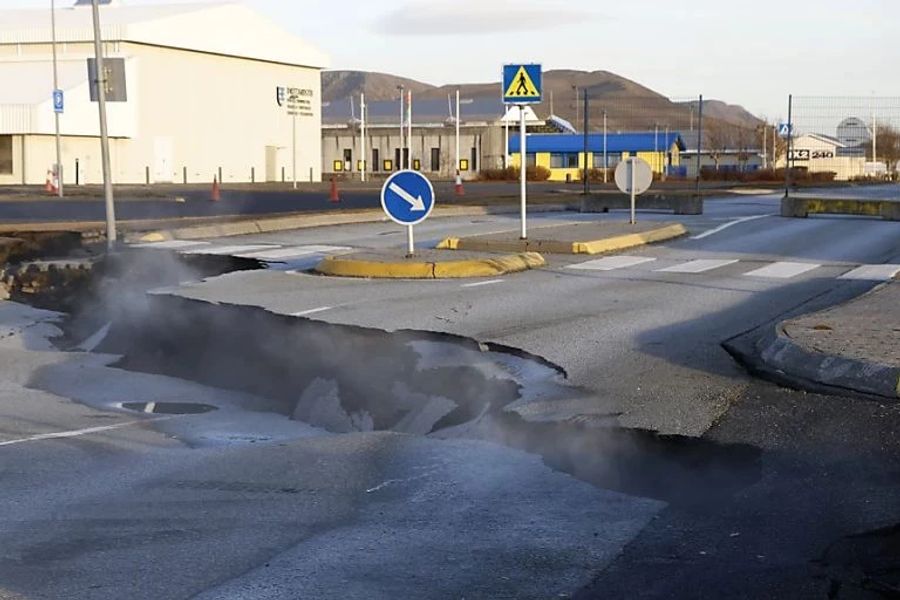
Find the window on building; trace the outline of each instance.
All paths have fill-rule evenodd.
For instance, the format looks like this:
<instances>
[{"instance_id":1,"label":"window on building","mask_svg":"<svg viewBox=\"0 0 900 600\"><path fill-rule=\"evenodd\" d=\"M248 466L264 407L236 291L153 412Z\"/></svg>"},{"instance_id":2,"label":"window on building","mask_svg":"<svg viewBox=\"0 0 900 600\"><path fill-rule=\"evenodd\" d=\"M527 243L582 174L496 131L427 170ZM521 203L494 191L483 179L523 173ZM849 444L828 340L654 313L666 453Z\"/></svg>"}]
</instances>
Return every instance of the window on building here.
<instances>
[{"instance_id":1,"label":"window on building","mask_svg":"<svg viewBox=\"0 0 900 600\"><path fill-rule=\"evenodd\" d=\"M478 155L476 147L471 147L471 154L470 167L472 171L478 171Z\"/></svg>"},{"instance_id":2,"label":"window on building","mask_svg":"<svg viewBox=\"0 0 900 600\"><path fill-rule=\"evenodd\" d=\"M621 153L616 153L608 152L606 158L607 168L614 169L621 159ZM602 152L594 153L593 158L593 164L594 168L600 169L604 168L604 156Z\"/></svg>"},{"instance_id":3,"label":"window on building","mask_svg":"<svg viewBox=\"0 0 900 600\"><path fill-rule=\"evenodd\" d=\"M440 152L440 148L431 148L430 170L436 172L440 171L440 158L441 160Z\"/></svg>"},{"instance_id":4,"label":"window on building","mask_svg":"<svg viewBox=\"0 0 900 600\"><path fill-rule=\"evenodd\" d=\"M536 165L536 153L526 153L526 168L531 167L535 167Z\"/></svg>"},{"instance_id":5,"label":"window on building","mask_svg":"<svg viewBox=\"0 0 900 600\"><path fill-rule=\"evenodd\" d=\"M550 158L550 168L578 168L578 161L579 155L576 153L551 153Z\"/></svg>"},{"instance_id":6,"label":"window on building","mask_svg":"<svg viewBox=\"0 0 900 600\"><path fill-rule=\"evenodd\" d=\"M11 175L13 172L13 161L12 140L12 136L9 135L5 136L0 136L0 174Z\"/></svg>"},{"instance_id":7,"label":"window on building","mask_svg":"<svg viewBox=\"0 0 900 600\"><path fill-rule=\"evenodd\" d=\"M344 171L352 171L352 149L344 149L343 153Z\"/></svg>"},{"instance_id":8,"label":"window on building","mask_svg":"<svg viewBox=\"0 0 900 600\"><path fill-rule=\"evenodd\" d=\"M395 148L394 159L393 163L395 166L396 164L398 169L402 168L401 161L401 152L400 148Z\"/></svg>"},{"instance_id":9,"label":"window on building","mask_svg":"<svg viewBox=\"0 0 900 600\"><path fill-rule=\"evenodd\" d=\"M372 163L374 171L379 171L381 166L380 162L379 149L375 148L372 151Z\"/></svg>"}]
</instances>

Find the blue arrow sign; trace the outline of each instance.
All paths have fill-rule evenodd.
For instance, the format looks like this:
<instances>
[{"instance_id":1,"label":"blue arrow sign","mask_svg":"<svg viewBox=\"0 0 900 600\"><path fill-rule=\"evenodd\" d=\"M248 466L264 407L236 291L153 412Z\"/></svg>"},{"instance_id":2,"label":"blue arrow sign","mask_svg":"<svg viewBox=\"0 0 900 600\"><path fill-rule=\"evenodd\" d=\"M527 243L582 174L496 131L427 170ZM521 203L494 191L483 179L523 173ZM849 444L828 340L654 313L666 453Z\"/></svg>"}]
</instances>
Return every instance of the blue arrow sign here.
<instances>
[{"instance_id":1,"label":"blue arrow sign","mask_svg":"<svg viewBox=\"0 0 900 600\"><path fill-rule=\"evenodd\" d=\"M53 100L54 110L56 113L60 113L64 112L64 95L63 91L59 89L55 89L53 92Z\"/></svg>"},{"instance_id":2,"label":"blue arrow sign","mask_svg":"<svg viewBox=\"0 0 900 600\"><path fill-rule=\"evenodd\" d=\"M509 64L503 66L502 97L505 104L531 104L540 103L542 98L542 68L540 64Z\"/></svg>"},{"instance_id":3,"label":"blue arrow sign","mask_svg":"<svg viewBox=\"0 0 900 600\"><path fill-rule=\"evenodd\" d=\"M423 175L415 171L409 170L403 170L395 173L386 180L381 191L381 203L386 214L395 222L402 225L415 225L425 220L429 215L434 205L435 197L431 182Z\"/></svg>"}]
</instances>

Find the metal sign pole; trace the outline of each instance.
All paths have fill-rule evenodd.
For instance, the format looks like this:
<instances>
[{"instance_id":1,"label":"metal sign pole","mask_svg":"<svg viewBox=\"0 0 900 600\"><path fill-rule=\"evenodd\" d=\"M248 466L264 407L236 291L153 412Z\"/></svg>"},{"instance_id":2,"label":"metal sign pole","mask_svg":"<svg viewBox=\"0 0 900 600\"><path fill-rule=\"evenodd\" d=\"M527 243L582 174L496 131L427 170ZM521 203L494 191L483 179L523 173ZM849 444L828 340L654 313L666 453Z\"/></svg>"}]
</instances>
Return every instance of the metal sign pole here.
<instances>
[{"instance_id":1,"label":"metal sign pole","mask_svg":"<svg viewBox=\"0 0 900 600\"><path fill-rule=\"evenodd\" d=\"M100 35L101 35L98 0L92 0L92 12L96 74L96 78L101 144L102 170L104 186L106 217L107 249L111 252L115 247L117 238L116 231L114 202L111 175L109 145L106 110L106 77L103 62L103 53Z\"/></svg>"},{"instance_id":2,"label":"metal sign pole","mask_svg":"<svg viewBox=\"0 0 900 600\"><path fill-rule=\"evenodd\" d=\"M408 258L414 256L414 238L413 225L408 225L407 228Z\"/></svg>"},{"instance_id":3,"label":"metal sign pole","mask_svg":"<svg viewBox=\"0 0 900 600\"><path fill-rule=\"evenodd\" d=\"M635 187L636 189L635 165L634 158L629 158L630 184L630 212L631 210L630 222L633 226L636 222L636 198Z\"/></svg>"},{"instance_id":4,"label":"metal sign pole","mask_svg":"<svg viewBox=\"0 0 900 600\"><path fill-rule=\"evenodd\" d=\"M63 166L61 156L60 123L60 114L58 110L55 110L55 134L56 156L57 192L61 199L64 195ZM58 89L58 77L57 58L56 35L55 4L55 0L51 0L51 19L52 41L53 82L54 95Z\"/></svg>"},{"instance_id":5,"label":"metal sign pole","mask_svg":"<svg viewBox=\"0 0 900 600\"><path fill-rule=\"evenodd\" d=\"M526 120L525 112L523 107L519 105L520 117L520 194L521 239L526 241L527 235L526 215L527 179L527 163Z\"/></svg>"}]
</instances>

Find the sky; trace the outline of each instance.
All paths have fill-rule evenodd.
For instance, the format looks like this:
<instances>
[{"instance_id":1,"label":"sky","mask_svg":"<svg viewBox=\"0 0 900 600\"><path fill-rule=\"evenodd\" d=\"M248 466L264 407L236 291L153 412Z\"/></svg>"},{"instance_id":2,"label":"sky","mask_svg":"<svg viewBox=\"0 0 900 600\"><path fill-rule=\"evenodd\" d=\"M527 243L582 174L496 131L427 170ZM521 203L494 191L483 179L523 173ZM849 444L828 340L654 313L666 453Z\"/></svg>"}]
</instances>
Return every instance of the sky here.
<instances>
[{"instance_id":1,"label":"sky","mask_svg":"<svg viewBox=\"0 0 900 600\"><path fill-rule=\"evenodd\" d=\"M545 70L563 68L612 71L675 99L703 96L741 105L757 115L775 119L786 115L787 95L900 96L900 0L751 0L739 3L719 0L662 1L538 0L242 0L330 55L332 69L357 69L390 73L435 84L497 81L503 63L540 62ZM0 0L2 7L45 7L50 0ZM128 4L166 4L177 0L122 0ZM61 7L75 0L56 0Z\"/></svg>"}]
</instances>

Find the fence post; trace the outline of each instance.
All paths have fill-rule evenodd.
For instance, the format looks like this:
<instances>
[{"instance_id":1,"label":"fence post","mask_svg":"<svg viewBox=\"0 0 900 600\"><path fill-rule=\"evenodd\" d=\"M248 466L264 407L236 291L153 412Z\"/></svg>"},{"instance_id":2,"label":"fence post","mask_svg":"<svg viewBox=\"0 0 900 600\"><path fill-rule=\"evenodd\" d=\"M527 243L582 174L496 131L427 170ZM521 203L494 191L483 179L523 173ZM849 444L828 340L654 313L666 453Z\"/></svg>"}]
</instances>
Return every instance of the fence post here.
<instances>
[{"instance_id":1,"label":"fence post","mask_svg":"<svg viewBox=\"0 0 900 600\"><path fill-rule=\"evenodd\" d=\"M218 180L221 185L222 182L222 168L220 165L218 168Z\"/></svg>"},{"instance_id":2,"label":"fence post","mask_svg":"<svg viewBox=\"0 0 900 600\"><path fill-rule=\"evenodd\" d=\"M792 94L789 94L788 101L788 120L787 124L788 130L785 163L785 198L789 197L789 191L791 179L791 161L790 161L792 149L793 126L792 121Z\"/></svg>"},{"instance_id":3,"label":"fence post","mask_svg":"<svg viewBox=\"0 0 900 600\"><path fill-rule=\"evenodd\" d=\"M145 185L149 185L150 183L150 171L149 166L145 166Z\"/></svg>"},{"instance_id":4,"label":"fence post","mask_svg":"<svg viewBox=\"0 0 900 600\"><path fill-rule=\"evenodd\" d=\"M183 184L187 184L188 180L187 171L187 167L185 166L183 166Z\"/></svg>"},{"instance_id":5,"label":"fence post","mask_svg":"<svg viewBox=\"0 0 900 600\"><path fill-rule=\"evenodd\" d=\"M281 182L284 183L285 181L285 168L283 165L281 168Z\"/></svg>"},{"instance_id":6,"label":"fence post","mask_svg":"<svg viewBox=\"0 0 900 600\"><path fill-rule=\"evenodd\" d=\"M251 183L255 183L255 167L251 167Z\"/></svg>"},{"instance_id":7,"label":"fence post","mask_svg":"<svg viewBox=\"0 0 900 600\"><path fill-rule=\"evenodd\" d=\"M80 185L80 169L79 160L77 157L75 160L75 186Z\"/></svg>"}]
</instances>

